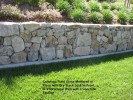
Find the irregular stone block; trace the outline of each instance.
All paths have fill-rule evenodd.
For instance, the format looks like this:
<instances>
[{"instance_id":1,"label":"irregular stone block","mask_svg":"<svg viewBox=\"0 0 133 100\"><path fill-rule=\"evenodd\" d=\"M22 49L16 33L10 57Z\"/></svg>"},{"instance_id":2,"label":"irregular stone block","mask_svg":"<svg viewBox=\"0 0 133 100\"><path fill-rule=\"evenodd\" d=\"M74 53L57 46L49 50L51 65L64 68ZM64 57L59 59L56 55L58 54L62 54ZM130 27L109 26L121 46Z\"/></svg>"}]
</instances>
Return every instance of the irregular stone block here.
<instances>
[{"instance_id":1,"label":"irregular stone block","mask_svg":"<svg viewBox=\"0 0 133 100\"><path fill-rule=\"evenodd\" d=\"M70 45L66 45L68 46L65 46L64 52L64 56L67 57L71 57L72 55L72 46Z\"/></svg>"},{"instance_id":2,"label":"irregular stone block","mask_svg":"<svg viewBox=\"0 0 133 100\"><path fill-rule=\"evenodd\" d=\"M10 58L7 56L0 56L0 65L10 64L11 62Z\"/></svg>"},{"instance_id":3,"label":"irregular stone block","mask_svg":"<svg viewBox=\"0 0 133 100\"><path fill-rule=\"evenodd\" d=\"M64 57L63 52L64 54L63 50L57 50L57 54L56 52L57 56L57 58L62 59Z\"/></svg>"},{"instance_id":4,"label":"irregular stone block","mask_svg":"<svg viewBox=\"0 0 133 100\"><path fill-rule=\"evenodd\" d=\"M3 37L7 36L18 35L19 33L19 24L17 24L10 22L3 22L5 23L0 23L0 36L5 36Z\"/></svg>"},{"instance_id":5,"label":"irregular stone block","mask_svg":"<svg viewBox=\"0 0 133 100\"><path fill-rule=\"evenodd\" d=\"M60 45L67 44L67 38L64 36L60 36L62 37L59 37L58 41Z\"/></svg>"},{"instance_id":6,"label":"irregular stone block","mask_svg":"<svg viewBox=\"0 0 133 100\"><path fill-rule=\"evenodd\" d=\"M24 42L23 39L17 36L16 36L12 38L12 46L15 52L19 52L24 50L25 48Z\"/></svg>"},{"instance_id":7,"label":"irregular stone block","mask_svg":"<svg viewBox=\"0 0 133 100\"><path fill-rule=\"evenodd\" d=\"M11 56L11 59L12 63L19 63L26 62L27 53L26 55L26 53L22 51L22 52L15 53L15 54Z\"/></svg>"},{"instance_id":8,"label":"irregular stone block","mask_svg":"<svg viewBox=\"0 0 133 100\"><path fill-rule=\"evenodd\" d=\"M2 44L8 46L12 44L11 40L13 39L10 37L5 37L4 40L4 44Z\"/></svg>"},{"instance_id":9,"label":"irregular stone block","mask_svg":"<svg viewBox=\"0 0 133 100\"><path fill-rule=\"evenodd\" d=\"M38 51L40 48L40 44L36 43L33 43L31 47L30 46L30 51Z\"/></svg>"},{"instance_id":10,"label":"irregular stone block","mask_svg":"<svg viewBox=\"0 0 133 100\"><path fill-rule=\"evenodd\" d=\"M28 61L37 61L38 59L38 52L29 52L28 55Z\"/></svg>"},{"instance_id":11,"label":"irregular stone block","mask_svg":"<svg viewBox=\"0 0 133 100\"><path fill-rule=\"evenodd\" d=\"M87 46L91 45L91 34L87 33L83 33L83 35L80 34L77 38L77 46Z\"/></svg>"},{"instance_id":12,"label":"irregular stone block","mask_svg":"<svg viewBox=\"0 0 133 100\"><path fill-rule=\"evenodd\" d=\"M26 23L22 23L23 27L31 32L36 30L41 26L40 23L34 22L24 22Z\"/></svg>"},{"instance_id":13,"label":"irregular stone block","mask_svg":"<svg viewBox=\"0 0 133 100\"><path fill-rule=\"evenodd\" d=\"M40 48L40 53L43 61L44 60L51 60L55 58L56 56L55 52L55 48L54 47L50 47L48 48Z\"/></svg>"},{"instance_id":14,"label":"irregular stone block","mask_svg":"<svg viewBox=\"0 0 133 100\"><path fill-rule=\"evenodd\" d=\"M6 46L0 49L0 56L11 56L13 53L13 48L10 46Z\"/></svg>"},{"instance_id":15,"label":"irregular stone block","mask_svg":"<svg viewBox=\"0 0 133 100\"><path fill-rule=\"evenodd\" d=\"M75 49L74 50L74 54L79 56L83 56L91 54L90 53L90 46L86 46L88 47L78 47Z\"/></svg>"},{"instance_id":16,"label":"irregular stone block","mask_svg":"<svg viewBox=\"0 0 133 100\"><path fill-rule=\"evenodd\" d=\"M41 43L42 39L42 37L32 37L32 38L31 42L36 43Z\"/></svg>"}]
</instances>

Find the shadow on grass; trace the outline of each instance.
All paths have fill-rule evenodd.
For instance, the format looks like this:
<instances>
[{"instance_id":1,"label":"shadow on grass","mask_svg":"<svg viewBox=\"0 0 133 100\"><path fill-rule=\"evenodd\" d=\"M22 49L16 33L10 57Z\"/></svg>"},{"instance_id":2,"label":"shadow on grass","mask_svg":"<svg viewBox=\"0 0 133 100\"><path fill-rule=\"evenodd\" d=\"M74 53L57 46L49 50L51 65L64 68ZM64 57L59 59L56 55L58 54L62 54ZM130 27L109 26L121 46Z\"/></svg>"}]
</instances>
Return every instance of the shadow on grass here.
<instances>
[{"instance_id":1,"label":"shadow on grass","mask_svg":"<svg viewBox=\"0 0 133 100\"><path fill-rule=\"evenodd\" d=\"M45 75L49 73L54 71L55 72L62 71L60 70L67 69L71 69L79 67L86 67L90 65L96 65L104 62L113 61L118 61L122 59L129 58L127 57L131 57L133 56L133 52L128 52L130 53L126 53L111 55L102 57L94 58L79 60L73 61L69 61L57 63L53 63L44 65L40 65L28 66L17 68L6 69L0 70L0 79L4 79L5 80L5 84L10 85L13 83L12 80L12 78L19 76L28 75L28 74L33 75Z\"/></svg>"}]
</instances>

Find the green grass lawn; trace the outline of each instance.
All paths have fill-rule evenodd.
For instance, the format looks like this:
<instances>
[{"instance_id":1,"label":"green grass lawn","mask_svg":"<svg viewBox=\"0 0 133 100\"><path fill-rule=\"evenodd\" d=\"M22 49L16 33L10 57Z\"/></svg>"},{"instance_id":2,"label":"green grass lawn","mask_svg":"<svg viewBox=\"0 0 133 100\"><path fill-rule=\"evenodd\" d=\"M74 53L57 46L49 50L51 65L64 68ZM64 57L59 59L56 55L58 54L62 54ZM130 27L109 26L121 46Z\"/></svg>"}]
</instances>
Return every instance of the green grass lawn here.
<instances>
[{"instance_id":1,"label":"green grass lawn","mask_svg":"<svg viewBox=\"0 0 133 100\"><path fill-rule=\"evenodd\" d=\"M72 61L43 65L27 67L9 69L5 69L0 71L0 100L133 100L133 52L129 52L131 53L125 53L121 54L113 55L97 58L88 59L82 60ZM54 91L54 94L44 94L43 95L42 86L44 80L55 80L53 81L62 80L92 80L96 86L96 90L76 90L70 91L66 90L60 91L58 90Z\"/></svg>"}]
</instances>

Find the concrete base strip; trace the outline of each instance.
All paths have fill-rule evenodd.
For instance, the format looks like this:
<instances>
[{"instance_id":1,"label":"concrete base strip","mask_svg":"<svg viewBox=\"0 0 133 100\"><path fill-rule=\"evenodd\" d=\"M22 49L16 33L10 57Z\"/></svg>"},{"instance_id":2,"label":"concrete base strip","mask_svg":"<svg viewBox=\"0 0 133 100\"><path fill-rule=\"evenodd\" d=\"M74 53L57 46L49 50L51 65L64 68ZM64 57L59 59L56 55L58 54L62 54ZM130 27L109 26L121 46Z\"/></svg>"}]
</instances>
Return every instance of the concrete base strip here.
<instances>
[{"instance_id":1,"label":"concrete base strip","mask_svg":"<svg viewBox=\"0 0 133 100\"><path fill-rule=\"evenodd\" d=\"M133 52L133 50L125 50L127 51L116 52L105 54L91 55L86 56L74 57L64 59L58 60L42 61L28 62L16 64L2 65L0 65L0 69L13 68L27 66L27 67L33 65L37 65L46 64L58 62L70 61L75 60L85 59L89 58L93 58L105 56L109 55L118 54L122 53Z\"/></svg>"}]
</instances>

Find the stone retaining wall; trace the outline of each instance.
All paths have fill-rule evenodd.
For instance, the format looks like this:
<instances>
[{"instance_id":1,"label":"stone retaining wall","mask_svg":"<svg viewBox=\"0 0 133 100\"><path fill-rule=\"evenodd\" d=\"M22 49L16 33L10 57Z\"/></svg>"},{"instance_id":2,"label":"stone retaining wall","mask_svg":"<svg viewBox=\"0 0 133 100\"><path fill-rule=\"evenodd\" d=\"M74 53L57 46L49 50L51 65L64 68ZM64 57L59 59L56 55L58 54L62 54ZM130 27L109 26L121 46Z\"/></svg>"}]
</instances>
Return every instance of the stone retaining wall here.
<instances>
[{"instance_id":1,"label":"stone retaining wall","mask_svg":"<svg viewBox=\"0 0 133 100\"><path fill-rule=\"evenodd\" d=\"M133 49L133 26L131 25L95 25L91 24L69 23L39 23L33 22L17 23L1 22L0 25L0 65L15 63L30 62L39 61L43 61L59 59L64 59L72 57L83 56L101 54L109 53L113 52L124 51Z\"/></svg>"}]
</instances>

